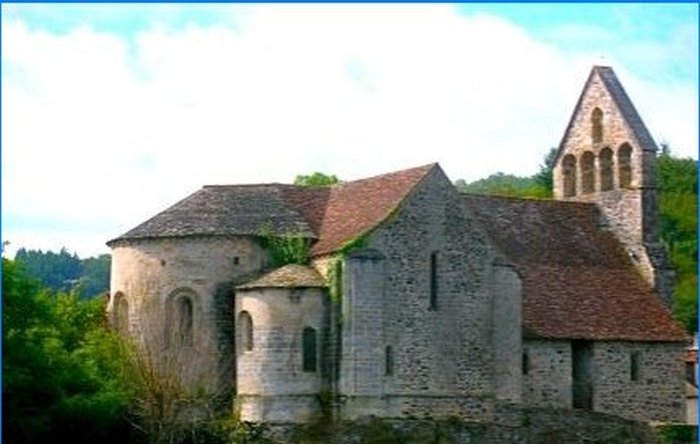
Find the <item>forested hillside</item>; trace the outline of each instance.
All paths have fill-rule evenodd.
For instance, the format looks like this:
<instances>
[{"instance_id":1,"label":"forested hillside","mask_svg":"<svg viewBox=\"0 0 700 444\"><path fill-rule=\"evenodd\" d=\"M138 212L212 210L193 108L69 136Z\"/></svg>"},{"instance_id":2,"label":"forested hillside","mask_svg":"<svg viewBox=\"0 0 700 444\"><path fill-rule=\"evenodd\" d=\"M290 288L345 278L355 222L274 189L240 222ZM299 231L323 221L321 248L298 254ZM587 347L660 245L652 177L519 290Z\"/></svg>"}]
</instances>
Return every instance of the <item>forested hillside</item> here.
<instances>
[{"instance_id":1,"label":"forested hillside","mask_svg":"<svg viewBox=\"0 0 700 444\"><path fill-rule=\"evenodd\" d=\"M677 278L674 297L674 315L691 332L697 331L697 251L697 161L687 158L678 158L669 154L668 147L664 147L664 153L658 157L658 169L659 199L662 240L666 246L676 271ZM493 174L487 178L468 183L463 180L458 180L454 183L461 191L478 194L486 194L538 198L552 196L551 168L554 150L551 149L538 173L529 177L522 177L500 173Z\"/></svg>"},{"instance_id":2,"label":"forested hillside","mask_svg":"<svg viewBox=\"0 0 700 444\"><path fill-rule=\"evenodd\" d=\"M110 255L106 254L81 260L75 253L71 254L66 248L62 248L57 254L51 251L44 252L40 250L28 250L21 248L16 253L15 260L23 265L24 269L29 276L37 280L45 286L55 291L76 291L79 296L90 298L108 291L109 287Z\"/></svg>"}]
</instances>

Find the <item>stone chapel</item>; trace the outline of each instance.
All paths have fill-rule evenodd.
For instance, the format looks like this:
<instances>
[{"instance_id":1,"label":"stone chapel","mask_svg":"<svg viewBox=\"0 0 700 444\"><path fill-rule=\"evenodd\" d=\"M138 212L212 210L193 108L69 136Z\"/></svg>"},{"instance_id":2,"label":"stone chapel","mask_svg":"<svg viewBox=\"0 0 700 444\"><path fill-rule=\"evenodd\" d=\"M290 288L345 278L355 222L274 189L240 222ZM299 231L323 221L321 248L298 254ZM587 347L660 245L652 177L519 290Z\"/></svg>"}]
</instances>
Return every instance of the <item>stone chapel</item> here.
<instances>
[{"instance_id":1,"label":"stone chapel","mask_svg":"<svg viewBox=\"0 0 700 444\"><path fill-rule=\"evenodd\" d=\"M688 337L668 312L674 275L659 237L655 175L657 147L611 67L595 66L590 73L559 146L554 167L554 199L544 200L460 194L437 163L325 187L304 187L282 184L206 186L107 244L113 249L109 314L117 328L162 351L181 351L182 367L194 379L201 376L216 390L230 395L242 420L273 422L305 422L325 408L343 420L369 415L384 417L458 417L470 420L489 420L501 404L592 410L645 421L683 421L684 413L683 347ZM269 238L300 239L308 246L308 264L274 264Z\"/></svg>"}]
</instances>

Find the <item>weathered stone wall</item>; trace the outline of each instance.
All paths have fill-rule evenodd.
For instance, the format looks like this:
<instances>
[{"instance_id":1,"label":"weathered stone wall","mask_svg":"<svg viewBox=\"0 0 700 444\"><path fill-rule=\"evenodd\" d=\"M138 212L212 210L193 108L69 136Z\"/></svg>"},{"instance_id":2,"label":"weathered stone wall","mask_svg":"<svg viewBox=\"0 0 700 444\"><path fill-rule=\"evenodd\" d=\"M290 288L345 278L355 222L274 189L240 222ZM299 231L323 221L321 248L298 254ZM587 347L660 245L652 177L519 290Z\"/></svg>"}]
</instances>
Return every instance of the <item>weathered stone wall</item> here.
<instances>
[{"instance_id":1,"label":"weathered stone wall","mask_svg":"<svg viewBox=\"0 0 700 444\"><path fill-rule=\"evenodd\" d=\"M595 372L594 377L594 410L633 419L672 422L681 422L685 419L683 367L682 357L683 345L672 343L595 342L593 355ZM635 381L631 380L631 352L638 352L640 357L639 380Z\"/></svg>"},{"instance_id":2,"label":"weathered stone wall","mask_svg":"<svg viewBox=\"0 0 700 444\"><path fill-rule=\"evenodd\" d=\"M592 357L593 410L637 420L673 422L684 421L684 385L682 373L682 344L607 341L603 342L594 341ZM524 384L523 401L527 406L566 408L572 408L572 360L571 343L567 341L539 340L526 339L523 344L529 363L527 374L523 376ZM631 380L631 352L638 352L640 357L639 380Z\"/></svg>"},{"instance_id":3,"label":"weathered stone wall","mask_svg":"<svg viewBox=\"0 0 700 444\"><path fill-rule=\"evenodd\" d=\"M254 238L197 237L127 241L115 245L112 251L110 312L117 293L123 294L127 302L131 331L156 350L162 350L166 336L166 303L171 296L180 292L185 292L192 297L194 340L187 366L197 366L202 375L212 381L217 381L218 389L231 393L234 380L233 357L233 287L261 269L265 265L266 255Z\"/></svg>"},{"instance_id":4,"label":"weathered stone wall","mask_svg":"<svg viewBox=\"0 0 700 444\"><path fill-rule=\"evenodd\" d=\"M490 416L494 397L492 372L493 352L491 345L492 319L490 269L493 258L486 236L474 220L465 214L454 187L439 169L435 169L419 184L389 219L369 236L365 247L380 252L386 259L372 263L357 263L348 258L349 272L344 275L343 306L343 337L341 385L344 389L343 417L351 418L382 410L385 416L455 416L482 418ZM389 346L393 349L393 371L387 375L384 367L385 349ZM359 331L366 342L345 343L346 337ZM431 285L435 286L436 308L430 307ZM352 362L361 347L367 347L360 362ZM435 279L431 279L431 256L435 253ZM354 269L366 271L368 267L373 269L366 274L354 273Z\"/></svg>"},{"instance_id":5,"label":"weathered stone wall","mask_svg":"<svg viewBox=\"0 0 700 444\"><path fill-rule=\"evenodd\" d=\"M381 253L371 250L360 250L347 257L344 266L343 277L342 330L341 345L342 355L340 371L341 376L338 387L343 395L351 397L351 401L346 408L346 415L355 415L350 411L357 410L360 415L384 415L385 403L376 402L377 394L384 393L384 384L387 376L386 361L386 342L383 334L384 322L385 274L385 258Z\"/></svg>"},{"instance_id":6,"label":"weathered stone wall","mask_svg":"<svg viewBox=\"0 0 700 444\"><path fill-rule=\"evenodd\" d=\"M401 443L430 443L453 444L478 443L499 444L578 444L603 443L660 444L660 440L652 428L647 424L593 412L552 409L520 408L510 408L506 411L499 411L494 422L463 422L452 418L440 420L412 419L394 419L364 418L358 421L335 424L291 425L273 425L263 428L262 434L273 443L316 443L320 444L333 443L341 444L370 443L396 444Z\"/></svg>"},{"instance_id":7,"label":"weathered stone wall","mask_svg":"<svg viewBox=\"0 0 700 444\"><path fill-rule=\"evenodd\" d=\"M521 281L514 267L498 261L492 267L491 283L493 304L492 308L493 328L491 341L494 355L493 368L493 381L496 398L501 402L520 403L522 398L523 385L522 364L522 312Z\"/></svg>"},{"instance_id":8,"label":"weathered stone wall","mask_svg":"<svg viewBox=\"0 0 700 444\"><path fill-rule=\"evenodd\" d=\"M539 340L525 339L523 343L523 351L527 356L528 365L527 374L523 375L523 402L529 406L541 407L572 408L572 358L570 341Z\"/></svg>"},{"instance_id":9,"label":"weathered stone wall","mask_svg":"<svg viewBox=\"0 0 700 444\"><path fill-rule=\"evenodd\" d=\"M596 72L581 99L576 113L573 117L572 124L563 148L563 151L553 172L555 198L564 200L564 172L562 163L565 155L570 154L576 157L576 194L574 198L591 197L600 191L601 177L600 151L607 147L613 151L612 161L613 181L613 189L620 189L619 167L617 154L619 149L624 143L628 143L632 149L631 160L631 181L628 189L636 189L654 187L656 183L654 172L655 152L647 154L640 147L639 142ZM595 156L595 188L596 192L588 195L582 193L583 177L580 160L586 150L592 152ZM602 127L603 125L602 139L598 142L594 142L592 135L592 113L596 107L603 112Z\"/></svg>"},{"instance_id":10,"label":"weathered stone wall","mask_svg":"<svg viewBox=\"0 0 700 444\"><path fill-rule=\"evenodd\" d=\"M243 333L238 327L237 368L237 406L242 420L258 422L305 422L319 412L318 398L323 388L322 365L325 358L322 354L327 328L327 297L323 290L317 288L301 289L271 288L265 289L238 290L236 300L236 319L240 318L241 312L245 311L251 316L253 327L253 349L249 351L240 346ZM316 371L304 371L302 363L302 333L305 326L316 330Z\"/></svg>"}]
</instances>

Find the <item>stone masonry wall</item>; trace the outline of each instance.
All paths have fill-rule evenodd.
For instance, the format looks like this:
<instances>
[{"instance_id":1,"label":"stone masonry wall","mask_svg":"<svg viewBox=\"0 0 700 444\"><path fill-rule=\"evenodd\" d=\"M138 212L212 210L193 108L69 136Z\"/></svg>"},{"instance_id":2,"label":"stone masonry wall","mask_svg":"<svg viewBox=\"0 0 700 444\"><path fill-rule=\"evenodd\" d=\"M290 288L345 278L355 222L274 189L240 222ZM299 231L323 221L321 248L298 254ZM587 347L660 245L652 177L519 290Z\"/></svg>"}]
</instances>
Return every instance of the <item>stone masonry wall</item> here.
<instances>
[{"instance_id":1,"label":"stone masonry wall","mask_svg":"<svg viewBox=\"0 0 700 444\"><path fill-rule=\"evenodd\" d=\"M567 153L575 156L577 161L576 188L576 195L579 199L582 195L582 178L580 160L584 152L591 151L595 156L595 190L600 191L600 151L609 147L613 152L612 164L614 189L620 189L617 154L618 150L624 143L628 143L632 148L631 164L632 170L630 189L646 188L655 186L655 176L651 174L643 174L643 172L651 173L648 163L653 160L655 153L651 156L645 155L641 149L633 133L609 94L601 79L597 74L591 80L589 87L583 96L576 113L573 117L572 125L564 144L563 151L553 172L555 198L564 200L564 177L562 165L563 158ZM593 142L591 116L593 111L597 106L603 113L603 135L601 142Z\"/></svg>"},{"instance_id":2,"label":"stone masonry wall","mask_svg":"<svg viewBox=\"0 0 700 444\"><path fill-rule=\"evenodd\" d=\"M522 312L521 281L515 269L507 264L496 262L492 268L492 295L493 301L492 314L493 320L492 343L494 356L493 369L495 395L499 401L513 403L520 403L522 399L523 384L522 365Z\"/></svg>"},{"instance_id":3,"label":"stone masonry wall","mask_svg":"<svg viewBox=\"0 0 700 444\"><path fill-rule=\"evenodd\" d=\"M600 342L595 342L594 347L594 407L596 411L612 414L632 419L671 422L681 422L685 419L684 408L684 387L682 354L683 348L682 344L666 343ZM639 353L639 380L635 381L631 380L631 356L633 351Z\"/></svg>"},{"instance_id":4,"label":"stone masonry wall","mask_svg":"<svg viewBox=\"0 0 700 444\"><path fill-rule=\"evenodd\" d=\"M116 294L122 293L127 301L131 331L158 350L162 349L166 326L165 319L165 305L168 297L178 292L185 292L193 298L193 327L195 340L188 361L188 366L197 366L196 372L212 381L216 381L219 390L231 393L234 381L233 356L233 286L260 270L267 259L258 243L253 238L189 237L181 238L140 240L120 243L112 249L111 292L110 311Z\"/></svg>"},{"instance_id":5,"label":"stone masonry wall","mask_svg":"<svg viewBox=\"0 0 700 444\"><path fill-rule=\"evenodd\" d=\"M241 420L259 422L300 422L307 421L318 412L317 398L323 387L322 382L323 344L326 325L327 295L319 288L301 289L271 288L267 289L238 290L236 300L236 320L242 311L249 312L253 326L253 350L247 351L237 346L237 403ZM305 327L316 329L317 347L316 371L304 371L302 364L302 332ZM243 331L237 331L239 345Z\"/></svg>"},{"instance_id":6,"label":"stone masonry wall","mask_svg":"<svg viewBox=\"0 0 700 444\"><path fill-rule=\"evenodd\" d=\"M386 222L370 235L366 247L384 255L382 269L365 277L373 281L354 287L372 289L373 294L383 293L381 308L376 306L377 299L356 295L343 299L343 313L365 313L376 308L382 312L381 317L357 316L352 318L352 331L342 327L344 336L360 329L373 334L368 348L375 356L341 375L341 387L353 387L342 394L346 398L342 416L349 419L367 413L366 407L374 405L383 410L385 416L417 416L486 418L491 414L494 396L492 380L491 315L490 269L493 258L486 236L475 220L463 213L459 198L453 186L438 167L424 178L402 205ZM430 256L436 254L436 280L437 309L430 309ZM393 348L393 370L390 375L382 370L386 346ZM349 350L342 348L343 370L348 369L347 360L354 358ZM370 397L371 391L359 389L358 383L378 390Z\"/></svg>"},{"instance_id":7,"label":"stone masonry wall","mask_svg":"<svg viewBox=\"0 0 700 444\"><path fill-rule=\"evenodd\" d=\"M569 341L540 340L526 339L523 343L523 351L527 356L528 366L527 373L523 377L523 401L528 406L539 407L572 408L572 366L571 345Z\"/></svg>"}]
</instances>

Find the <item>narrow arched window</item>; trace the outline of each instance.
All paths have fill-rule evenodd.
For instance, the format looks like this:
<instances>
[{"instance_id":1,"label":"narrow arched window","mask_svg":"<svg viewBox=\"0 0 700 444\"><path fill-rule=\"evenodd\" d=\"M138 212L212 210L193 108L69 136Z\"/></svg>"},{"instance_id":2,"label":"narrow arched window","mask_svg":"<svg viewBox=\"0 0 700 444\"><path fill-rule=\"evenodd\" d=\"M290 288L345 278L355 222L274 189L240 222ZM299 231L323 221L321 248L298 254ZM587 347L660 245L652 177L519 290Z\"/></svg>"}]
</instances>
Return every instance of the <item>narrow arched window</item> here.
<instances>
[{"instance_id":1,"label":"narrow arched window","mask_svg":"<svg viewBox=\"0 0 700 444\"><path fill-rule=\"evenodd\" d=\"M252 319L250 315L247 311L242 311L239 315L238 327L239 331L239 346L242 351L253 351L253 324Z\"/></svg>"},{"instance_id":2,"label":"narrow arched window","mask_svg":"<svg viewBox=\"0 0 700 444\"><path fill-rule=\"evenodd\" d=\"M128 333L129 329L129 323L128 302L124 294L120 292L117 292L114 297L113 306L113 322L114 328L118 331L122 333Z\"/></svg>"},{"instance_id":3,"label":"narrow arched window","mask_svg":"<svg viewBox=\"0 0 700 444\"><path fill-rule=\"evenodd\" d=\"M606 147L602 149L599 156L600 170L600 191L606 191L614 189L613 174L613 153L611 149Z\"/></svg>"},{"instance_id":4,"label":"narrow arched window","mask_svg":"<svg viewBox=\"0 0 700 444\"><path fill-rule=\"evenodd\" d=\"M591 115L591 134L593 143L597 143L602 142L603 136L603 112L599 108L595 108Z\"/></svg>"},{"instance_id":5,"label":"narrow arched window","mask_svg":"<svg viewBox=\"0 0 700 444\"><path fill-rule=\"evenodd\" d=\"M193 346L195 337L195 331L198 325L197 318L197 304L198 298L196 293L190 289L186 288L182 288L174 291L167 298L165 304L166 321L165 322L165 341L166 347Z\"/></svg>"},{"instance_id":6,"label":"narrow arched window","mask_svg":"<svg viewBox=\"0 0 700 444\"><path fill-rule=\"evenodd\" d=\"M304 372L315 372L317 369L317 334L315 329L311 327L304 327L302 335L302 366Z\"/></svg>"},{"instance_id":7,"label":"narrow arched window","mask_svg":"<svg viewBox=\"0 0 700 444\"><path fill-rule=\"evenodd\" d=\"M617 161L618 159L618 164L619 184L620 188L627 188L631 187L632 177L631 156L632 150L631 146L625 142L618 150Z\"/></svg>"},{"instance_id":8,"label":"narrow arched window","mask_svg":"<svg viewBox=\"0 0 700 444\"><path fill-rule=\"evenodd\" d=\"M175 325L177 329L177 333L180 345L192 345L193 341L193 306L192 301L189 297L183 296L176 300L176 321Z\"/></svg>"},{"instance_id":9,"label":"narrow arched window","mask_svg":"<svg viewBox=\"0 0 700 444\"><path fill-rule=\"evenodd\" d=\"M576 159L573 155L569 154L564 157L562 161L564 197L570 197L576 195Z\"/></svg>"},{"instance_id":10,"label":"narrow arched window","mask_svg":"<svg viewBox=\"0 0 700 444\"><path fill-rule=\"evenodd\" d=\"M391 346L386 346L385 351L385 376L389 376L393 375L394 371L394 358L393 347Z\"/></svg>"},{"instance_id":11,"label":"narrow arched window","mask_svg":"<svg viewBox=\"0 0 700 444\"><path fill-rule=\"evenodd\" d=\"M593 153L589 151L587 151L582 154L580 162L581 164L582 193L591 193L595 191L595 157Z\"/></svg>"},{"instance_id":12,"label":"narrow arched window","mask_svg":"<svg viewBox=\"0 0 700 444\"><path fill-rule=\"evenodd\" d=\"M429 289L430 293L429 298L429 310L438 310L438 278L437 276L438 272L437 253L433 252L430 256L429 265Z\"/></svg>"}]
</instances>

